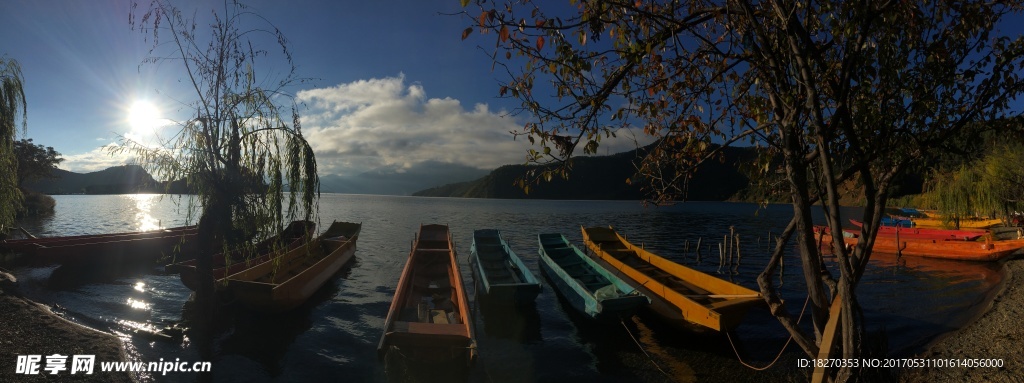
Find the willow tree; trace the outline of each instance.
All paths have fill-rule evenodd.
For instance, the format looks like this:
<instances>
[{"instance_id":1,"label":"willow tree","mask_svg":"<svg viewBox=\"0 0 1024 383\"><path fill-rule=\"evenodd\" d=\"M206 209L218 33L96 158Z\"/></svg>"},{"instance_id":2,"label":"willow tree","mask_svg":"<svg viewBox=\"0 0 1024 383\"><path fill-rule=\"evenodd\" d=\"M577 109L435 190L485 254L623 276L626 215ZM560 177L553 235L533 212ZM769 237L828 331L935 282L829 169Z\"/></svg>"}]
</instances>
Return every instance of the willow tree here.
<instances>
[{"instance_id":1,"label":"willow tree","mask_svg":"<svg viewBox=\"0 0 1024 383\"><path fill-rule=\"evenodd\" d=\"M242 4L234 1L224 1L223 9L210 12L208 37L199 33L199 22L163 0L154 0L144 12L137 14L135 2L129 21L133 28L152 38L153 47L144 63L176 64L194 99L186 104L190 115L178 125L174 138L157 145L125 139L110 150L131 155L157 177L166 180L186 179L190 189L196 191L201 210L199 223L197 272L200 280L196 293L197 303L210 312L213 308L212 253L245 245L255 237L266 237L281 230L286 215L310 220L314 214L319 185L313 151L302 135L297 107L286 90L299 81L285 38L277 28Z\"/></svg>"},{"instance_id":2,"label":"willow tree","mask_svg":"<svg viewBox=\"0 0 1024 383\"><path fill-rule=\"evenodd\" d=\"M638 173L630 181L643 182L650 199L657 201L683 198L687 179L702 162L719 157L723 147L742 144L762 146L761 172L784 174L793 214L758 281L769 308L807 355L816 357L825 345L833 357L856 358L864 354L864 319L855 295L893 182L912 164L927 162L938 153L960 150L987 127L976 122L1008 117L1008 102L1021 93L1020 72L1024 39L996 35L994 27L1004 15L1020 11L1021 1L989 2L841 1L569 1L561 6L536 1L462 0L470 26L461 34L465 40L477 30L493 38L494 48L483 45L509 77L499 85L498 94L518 98L531 119L519 132L541 149L531 149L528 162L545 165L522 181L527 184L570 174L573 155L596 153L602 139L625 127L641 128L656 144L638 163ZM832 231L841 232L840 185L854 186L866 197L864 238L855 249L848 249L835 237L837 276L823 266L813 234L812 204L821 203ZM810 332L799 327L769 279L784 253L794 248L799 253L813 321ZM828 321L836 322L841 330L836 345L821 344ZM837 382L858 378L863 371L845 368L827 372ZM833 304L840 314L830 318Z\"/></svg>"},{"instance_id":3,"label":"willow tree","mask_svg":"<svg viewBox=\"0 0 1024 383\"><path fill-rule=\"evenodd\" d=\"M18 162L14 149L14 144L20 122L22 132L27 131L27 107L23 87L23 76L18 62L5 56L0 58L0 168L5 169L0 175L0 233L6 233L12 224L22 201L22 196L18 186Z\"/></svg>"},{"instance_id":4,"label":"willow tree","mask_svg":"<svg viewBox=\"0 0 1024 383\"><path fill-rule=\"evenodd\" d=\"M948 169L940 168L933 171L928 183L929 187L924 199L940 212L946 223L954 227L959 227L959 219L981 216L1007 217L1024 207L1024 169L1020 168L1024 160L1024 148L1019 137L1001 135L996 140L1006 140L994 142L983 158Z\"/></svg>"}]
</instances>

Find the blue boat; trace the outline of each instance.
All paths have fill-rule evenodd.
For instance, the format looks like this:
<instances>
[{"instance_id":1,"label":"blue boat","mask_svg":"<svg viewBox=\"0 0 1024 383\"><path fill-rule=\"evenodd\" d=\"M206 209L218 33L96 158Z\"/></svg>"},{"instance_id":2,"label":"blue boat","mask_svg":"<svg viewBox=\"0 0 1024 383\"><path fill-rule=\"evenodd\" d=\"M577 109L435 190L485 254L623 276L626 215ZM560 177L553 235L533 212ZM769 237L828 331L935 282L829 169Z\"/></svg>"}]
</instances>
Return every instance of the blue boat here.
<instances>
[{"instance_id":1,"label":"blue boat","mask_svg":"<svg viewBox=\"0 0 1024 383\"><path fill-rule=\"evenodd\" d=\"M486 296L489 302L522 305L532 304L541 289L540 281L535 277L516 254L512 250L501 236L499 231L494 229L474 230L470 261L476 274L475 278L483 288L482 295Z\"/></svg>"},{"instance_id":2,"label":"blue boat","mask_svg":"<svg viewBox=\"0 0 1024 383\"><path fill-rule=\"evenodd\" d=\"M538 235L540 262L541 270L553 281L557 291L564 297L573 308L585 315L600 321L613 321L622 317L629 317L640 308L650 303L650 299L588 257L568 241L564 235L557 233Z\"/></svg>"}]
</instances>

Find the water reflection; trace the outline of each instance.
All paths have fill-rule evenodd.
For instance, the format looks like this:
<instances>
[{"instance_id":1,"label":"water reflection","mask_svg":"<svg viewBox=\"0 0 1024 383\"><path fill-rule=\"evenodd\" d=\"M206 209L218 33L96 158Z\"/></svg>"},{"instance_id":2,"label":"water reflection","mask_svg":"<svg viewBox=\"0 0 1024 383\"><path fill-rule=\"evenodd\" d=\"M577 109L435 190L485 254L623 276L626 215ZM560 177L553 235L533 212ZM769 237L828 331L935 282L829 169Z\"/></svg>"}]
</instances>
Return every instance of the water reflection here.
<instances>
[{"instance_id":1,"label":"water reflection","mask_svg":"<svg viewBox=\"0 0 1024 383\"><path fill-rule=\"evenodd\" d=\"M135 216L137 231L146 231L162 229L161 221L151 215L154 206L162 196L158 194L131 194L123 196L134 202L136 211Z\"/></svg>"}]
</instances>

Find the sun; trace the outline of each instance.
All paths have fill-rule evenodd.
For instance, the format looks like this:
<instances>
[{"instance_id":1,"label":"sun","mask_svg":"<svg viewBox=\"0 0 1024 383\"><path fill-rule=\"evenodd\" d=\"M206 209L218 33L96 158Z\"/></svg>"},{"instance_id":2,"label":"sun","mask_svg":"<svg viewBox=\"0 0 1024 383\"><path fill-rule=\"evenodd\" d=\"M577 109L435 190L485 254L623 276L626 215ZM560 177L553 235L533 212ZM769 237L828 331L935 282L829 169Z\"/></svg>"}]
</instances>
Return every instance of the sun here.
<instances>
[{"instance_id":1,"label":"sun","mask_svg":"<svg viewBox=\"0 0 1024 383\"><path fill-rule=\"evenodd\" d=\"M160 124L161 118L159 109L151 102L143 100L135 100L128 111L128 115L127 120L134 133L152 133Z\"/></svg>"}]
</instances>

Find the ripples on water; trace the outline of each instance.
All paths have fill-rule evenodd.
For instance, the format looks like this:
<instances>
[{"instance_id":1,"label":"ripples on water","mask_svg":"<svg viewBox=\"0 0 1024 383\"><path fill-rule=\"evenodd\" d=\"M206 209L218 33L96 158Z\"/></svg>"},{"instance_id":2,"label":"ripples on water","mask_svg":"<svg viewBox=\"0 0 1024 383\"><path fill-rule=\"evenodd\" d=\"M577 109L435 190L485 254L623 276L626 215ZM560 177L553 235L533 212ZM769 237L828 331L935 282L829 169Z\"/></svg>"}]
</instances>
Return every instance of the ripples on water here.
<instances>
[{"instance_id":1,"label":"ripples on water","mask_svg":"<svg viewBox=\"0 0 1024 383\"><path fill-rule=\"evenodd\" d=\"M755 279L768 258L769 233L777 235L785 225L792 208L774 205L762 210L751 204L691 202L671 207L644 208L636 201L533 201L456 199L324 194L320 202L321 230L334 219L364 223L355 259L306 304L282 317L236 312L229 328L215 339L214 377L216 381L387 381L375 351L384 320L415 231L420 223L450 224L467 283L473 283L467 259L473 229L497 228L536 275L542 275L537 266L536 233L561 232L582 248L580 226L612 225L636 244L675 261L756 289ZM608 327L589 323L561 302L550 286L545 286L534 307L510 312L474 309L480 358L470 373L470 381L661 381L665 379L633 342L640 342L663 370L680 381L709 380L731 369L730 379L764 376L742 370L723 336L685 333L643 315ZM909 257L899 258L876 254L858 291L871 332L885 329L893 354L914 352L935 335L961 326L986 303L986 295L1002 278L996 265L952 262ZM121 333L131 357L144 362L163 360L199 361L191 339L171 342L127 335L133 326L162 326L178 322L190 293L173 274L142 273L81 279L50 278L51 274L81 274L52 267L17 269L27 296L66 308L70 316L92 326L111 328ZM50 218L24 223L30 231L44 235L94 234L184 225L188 213L179 198L148 195L57 196L57 213ZM786 340L786 333L766 309L753 309L734 335L745 358L761 366L771 360ZM805 297L797 256L788 253L779 289L795 316ZM740 237L742 261L733 271L719 267L718 246L732 226ZM193 381L192 374L171 373L143 378L160 381ZM693 251L699 238L703 243L700 257Z\"/></svg>"}]
</instances>

